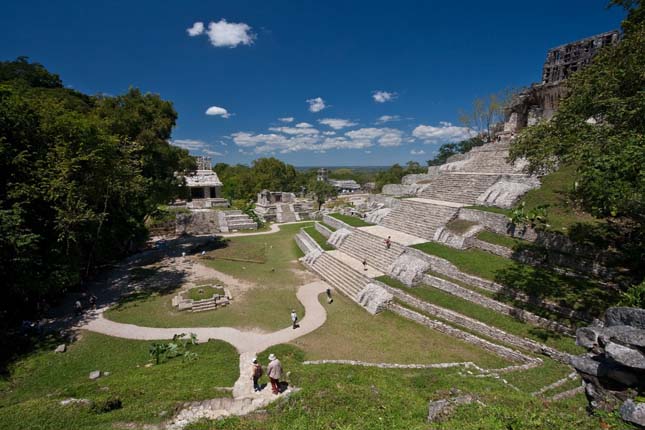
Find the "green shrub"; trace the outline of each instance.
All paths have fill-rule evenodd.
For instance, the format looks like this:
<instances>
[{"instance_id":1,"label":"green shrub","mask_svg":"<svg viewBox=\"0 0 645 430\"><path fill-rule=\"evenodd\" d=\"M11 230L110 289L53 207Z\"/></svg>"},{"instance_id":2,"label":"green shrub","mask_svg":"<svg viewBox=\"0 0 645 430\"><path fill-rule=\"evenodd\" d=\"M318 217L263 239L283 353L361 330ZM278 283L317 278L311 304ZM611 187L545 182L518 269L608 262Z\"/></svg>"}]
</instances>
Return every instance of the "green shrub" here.
<instances>
[{"instance_id":1,"label":"green shrub","mask_svg":"<svg viewBox=\"0 0 645 430\"><path fill-rule=\"evenodd\" d=\"M110 412L114 410L122 408L122 403L121 399L117 396L108 396L110 397L102 398L98 399L92 402L91 410L95 413L105 413Z\"/></svg>"}]
</instances>

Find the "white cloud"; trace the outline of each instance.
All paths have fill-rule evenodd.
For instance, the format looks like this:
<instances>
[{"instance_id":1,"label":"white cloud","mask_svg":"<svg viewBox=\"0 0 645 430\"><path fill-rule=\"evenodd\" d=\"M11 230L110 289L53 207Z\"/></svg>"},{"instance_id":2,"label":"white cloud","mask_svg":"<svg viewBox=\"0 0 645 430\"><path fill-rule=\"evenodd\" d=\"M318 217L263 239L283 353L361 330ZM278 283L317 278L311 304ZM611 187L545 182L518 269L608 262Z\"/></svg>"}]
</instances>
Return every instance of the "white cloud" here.
<instances>
[{"instance_id":1,"label":"white cloud","mask_svg":"<svg viewBox=\"0 0 645 430\"><path fill-rule=\"evenodd\" d=\"M338 130L344 128L355 126L357 125L357 123L344 119L330 118L326 118L318 121L320 123L328 126L335 130Z\"/></svg>"},{"instance_id":2,"label":"white cloud","mask_svg":"<svg viewBox=\"0 0 645 430\"><path fill-rule=\"evenodd\" d=\"M325 131L324 130L323 135L330 136L336 135L336 132L334 131Z\"/></svg>"},{"instance_id":3,"label":"white cloud","mask_svg":"<svg viewBox=\"0 0 645 430\"><path fill-rule=\"evenodd\" d=\"M363 128L345 133L345 135L353 139L354 140L375 142L379 144L379 146L386 147L400 146L403 140L403 133L401 130L389 128Z\"/></svg>"},{"instance_id":4,"label":"white cloud","mask_svg":"<svg viewBox=\"0 0 645 430\"><path fill-rule=\"evenodd\" d=\"M296 128L312 128L313 126L314 125L304 122L302 122L295 125Z\"/></svg>"},{"instance_id":5,"label":"white cloud","mask_svg":"<svg viewBox=\"0 0 645 430\"><path fill-rule=\"evenodd\" d=\"M186 30L188 34L192 37L197 36L203 34L205 28L203 22L195 22L192 27L191 27Z\"/></svg>"},{"instance_id":6,"label":"white cloud","mask_svg":"<svg viewBox=\"0 0 645 430\"><path fill-rule=\"evenodd\" d=\"M290 135L315 135L320 132L316 129L310 127L312 126L305 127L301 127L295 126L297 127L272 127L268 129L271 131L282 133Z\"/></svg>"},{"instance_id":7,"label":"white cloud","mask_svg":"<svg viewBox=\"0 0 645 430\"><path fill-rule=\"evenodd\" d=\"M377 121L377 123L381 124L384 123L398 121L401 119L399 115L384 115L380 117L379 117Z\"/></svg>"},{"instance_id":8,"label":"white cloud","mask_svg":"<svg viewBox=\"0 0 645 430\"><path fill-rule=\"evenodd\" d=\"M279 121L286 123L290 123L294 121L294 118L292 117L281 117L283 118L278 118Z\"/></svg>"},{"instance_id":9,"label":"white cloud","mask_svg":"<svg viewBox=\"0 0 645 430\"><path fill-rule=\"evenodd\" d=\"M412 133L413 136L427 144L452 143L457 142L471 138L475 133L475 131L466 127L455 126L448 122L440 122L440 126L436 127L427 125L420 125L415 128Z\"/></svg>"},{"instance_id":10,"label":"white cloud","mask_svg":"<svg viewBox=\"0 0 645 430\"><path fill-rule=\"evenodd\" d=\"M309 111L316 113L326 108L326 105L324 100L320 97L309 99L305 101L309 104Z\"/></svg>"},{"instance_id":11,"label":"white cloud","mask_svg":"<svg viewBox=\"0 0 645 430\"><path fill-rule=\"evenodd\" d=\"M255 35L251 32L251 28L248 24L242 23L229 23L224 18L217 22L210 22L206 33L208 36L212 45L216 47L228 47L233 48L241 44L244 45L251 45L255 39Z\"/></svg>"},{"instance_id":12,"label":"white cloud","mask_svg":"<svg viewBox=\"0 0 645 430\"><path fill-rule=\"evenodd\" d=\"M202 152L213 157L216 156L222 156L225 155L219 152L207 149L203 149Z\"/></svg>"},{"instance_id":13,"label":"white cloud","mask_svg":"<svg viewBox=\"0 0 645 430\"><path fill-rule=\"evenodd\" d=\"M403 139L403 132L397 129L383 128L366 128L350 131L342 135L332 136L322 135L315 129L288 127L275 127L270 129L271 133L256 134L245 132L238 132L230 135L237 146L248 149L257 154L264 154L273 152L284 153L303 151L309 151L322 152L335 149L365 149L377 145L385 147L392 146L399 146Z\"/></svg>"},{"instance_id":14,"label":"white cloud","mask_svg":"<svg viewBox=\"0 0 645 430\"><path fill-rule=\"evenodd\" d=\"M394 92L390 92L379 90L372 92L372 96L375 102L379 103L383 103L394 100L397 96L398 95Z\"/></svg>"},{"instance_id":15,"label":"white cloud","mask_svg":"<svg viewBox=\"0 0 645 430\"><path fill-rule=\"evenodd\" d=\"M172 145L177 146L190 151L197 151L203 149L206 145L205 141L200 140L192 139L175 139L168 142Z\"/></svg>"},{"instance_id":16,"label":"white cloud","mask_svg":"<svg viewBox=\"0 0 645 430\"><path fill-rule=\"evenodd\" d=\"M213 116L220 116L223 118L229 118L231 115L226 109L221 107L215 106L211 106L205 111L206 115Z\"/></svg>"},{"instance_id":17,"label":"white cloud","mask_svg":"<svg viewBox=\"0 0 645 430\"><path fill-rule=\"evenodd\" d=\"M425 154L425 151L422 149L418 150L412 149L410 152L411 155L421 155Z\"/></svg>"}]
</instances>

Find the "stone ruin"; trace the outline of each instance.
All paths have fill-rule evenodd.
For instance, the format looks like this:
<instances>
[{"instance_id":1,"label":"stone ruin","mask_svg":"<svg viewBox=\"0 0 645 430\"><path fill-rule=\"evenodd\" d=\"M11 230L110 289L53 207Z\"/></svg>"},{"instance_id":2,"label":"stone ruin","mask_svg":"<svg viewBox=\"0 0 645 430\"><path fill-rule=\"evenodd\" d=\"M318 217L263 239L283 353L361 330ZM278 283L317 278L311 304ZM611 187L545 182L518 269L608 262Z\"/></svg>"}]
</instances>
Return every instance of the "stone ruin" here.
<instances>
[{"instance_id":1,"label":"stone ruin","mask_svg":"<svg viewBox=\"0 0 645 430\"><path fill-rule=\"evenodd\" d=\"M313 200L302 198L297 198L294 193L288 192L263 190L262 192L258 193L254 211L262 220L276 222L291 222L310 219L313 208Z\"/></svg>"},{"instance_id":2,"label":"stone ruin","mask_svg":"<svg viewBox=\"0 0 645 430\"><path fill-rule=\"evenodd\" d=\"M512 134L543 119L548 120L553 116L559 106L559 102L566 93L565 81L573 73L583 68L591 62L593 58L603 47L616 44L620 39L620 32L614 30L556 47L549 50L542 71L542 81L538 84L534 84L514 97L505 112L506 120L503 133Z\"/></svg>"},{"instance_id":3,"label":"stone ruin","mask_svg":"<svg viewBox=\"0 0 645 430\"><path fill-rule=\"evenodd\" d=\"M582 378L585 385L585 392L591 408L607 411L612 411L618 408L622 419L645 428L645 403L642 398L645 393L645 309L616 307L606 310L604 323L599 322L595 325L578 329L576 335L577 344L586 348L589 352L580 356L572 357L571 362ZM639 395L641 402L635 401Z\"/></svg>"},{"instance_id":4,"label":"stone ruin","mask_svg":"<svg viewBox=\"0 0 645 430\"><path fill-rule=\"evenodd\" d=\"M190 199L185 205L190 209L202 209L214 207L229 207L228 201L221 196L221 189L223 185L216 173L212 170L210 157L196 156L197 169L194 173L184 177L186 184L190 191Z\"/></svg>"},{"instance_id":5,"label":"stone ruin","mask_svg":"<svg viewBox=\"0 0 645 430\"><path fill-rule=\"evenodd\" d=\"M184 297L188 290L182 291L172 298L172 306L177 307L180 312L185 310L193 312L200 312L214 309L226 306L232 301L232 296L229 289L218 285L212 287L221 288L225 291L223 295L215 294L212 297L200 300L195 300ZM197 289L201 287L193 287Z\"/></svg>"}]
</instances>

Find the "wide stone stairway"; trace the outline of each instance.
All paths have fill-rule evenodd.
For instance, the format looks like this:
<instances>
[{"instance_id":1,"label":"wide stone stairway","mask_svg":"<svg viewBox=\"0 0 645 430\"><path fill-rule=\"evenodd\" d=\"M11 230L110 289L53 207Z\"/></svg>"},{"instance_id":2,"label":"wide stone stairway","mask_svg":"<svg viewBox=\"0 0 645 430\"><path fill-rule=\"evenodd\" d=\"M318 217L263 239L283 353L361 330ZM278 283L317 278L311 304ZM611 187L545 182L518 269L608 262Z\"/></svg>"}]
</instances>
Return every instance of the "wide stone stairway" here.
<instances>
[{"instance_id":1,"label":"wide stone stairway","mask_svg":"<svg viewBox=\"0 0 645 430\"><path fill-rule=\"evenodd\" d=\"M350 267L324 251L311 263L305 262L309 267L337 289L356 302L359 302L359 292L373 281L370 278L354 270Z\"/></svg>"},{"instance_id":2,"label":"wide stone stairway","mask_svg":"<svg viewBox=\"0 0 645 430\"><path fill-rule=\"evenodd\" d=\"M495 174L455 173L443 173L429 181L429 186L419 193L418 197L424 198L472 205L476 203L478 197L484 193L488 188L500 179L501 175Z\"/></svg>"},{"instance_id":3,"label":"wide stone stairway","mask_svg":"<svg viewBox=\"0 0 645 430\"><path fill-rule=\"evenodd\" d=\"M380 224L385 227L429 240L432 240L437 229L444 225L456 215L458 208L451 206L447 206L416 200L407 199L401 201L400 206L392 211L384 217Z\"/></svg>"},{"instance_id":4,"label":"wide stone stairway","mask_svg":"<svg viewBox=\"0 0 645 430\"><path fill-rule=\"evenodd\" d=\"M228 231L243 230L253 230L257 229L257 224L246 214L239 210L229 210L224 212L225 220Z\"/></svg>"},{"instance_id":5,"label":"wide stone stairway","mask_svg":"<svg viewBox=\"0 0 645 430\"><path fill-rule=\"evenodd\" d=\"M389 268L399 255L403 253L405 248L398 243L392 242L389 249L387 249L383 238L371 234L358 229L354 229L351 234L344 239L341 245L338 249L343 252L361 261L365 260L367 264L387 274Z\"/></svg>"},{"instance_id":6,"label":"wide stone stairway","mask_svg":"<svg viewBox=\"0 0 645 430\"><path fill-rule=\"evenodd\" d=\"M299 220L295 213L291 204L278 204L276 207L276 220L281 223L286 222L294 222Z\"/></svg>"},{"instance_id":7,"label":"wide stone stairway","mask_svg":"<svg viewBox=\"0 0 645 430\"><path fill-rule=\"evenodd\" d=\"M522 163L516 164L510 164L507 160L510 145L507 143L491 143L475 148L468 152L462 160L447 163L442 165L440 169L447 172L451 171L460 172L485 173L510 174L516 174L521 172Z\"/></svg>"}]
</instances>

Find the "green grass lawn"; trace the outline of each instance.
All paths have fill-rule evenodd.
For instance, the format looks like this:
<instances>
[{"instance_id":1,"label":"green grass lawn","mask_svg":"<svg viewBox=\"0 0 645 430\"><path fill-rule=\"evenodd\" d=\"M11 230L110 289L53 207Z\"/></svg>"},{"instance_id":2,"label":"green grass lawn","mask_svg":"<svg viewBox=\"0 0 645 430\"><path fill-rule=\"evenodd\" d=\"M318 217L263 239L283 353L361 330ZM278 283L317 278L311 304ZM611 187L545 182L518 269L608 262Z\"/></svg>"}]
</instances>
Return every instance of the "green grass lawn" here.
<instances>
[{"instance_id":1,"label":"green grass lawn","mask_svg":"<svg viewBox=\"0 0 645 430\"><path fill-rule=\"evenodd\" d=\"M313 226L311 227L304 228L304 231L310 235L321 247L324 250L331 250L335 249L335 248L327 243L327 238L324 236L319 232Z\"/></svg>"},{"instance_id":2,"label":"green grass lawn","mask_svg":"<svg viewBox=\"0 0 645 430\"><path fill-rule=\"evenodd\" d=\"M601 315L608 305L617 301L617 293L590 280L568 277L543 268L535 267L524 264L477 249L459 250L440 244L432 242L428 242L412 246L422 251L445 259L453 263L461 271L508 286L509 288L522 291L531 296L553 300L565 306L583 311L593 315Z\"/></svg>"},{"instance_id":3,"label":"green grass lawn","mask_svg":"<svg viewBox=\"0 0 645 430\"><path fill-rule=\"evenodd\" d=\"M323 222L318 222L322 225L328 229L333 232L334 231L337 229Z\"/></svg>"},{"instance_id":4,"label":"green grass lawn","mask_svg":"<svg viewBox=\"0 0 645 430\"><path fill-rule=\"evenodd\" d=\"M207 253L207 258L212 259L216 259L236 261L256 263L265 263L267 260L267 255L268 247L265 242L253 241L241 241L236 238L224 240L225 247L213 250Z\"/></svg>"},{"instance_id":5,"label":"green grass lawn","mask_svg":"<svg viewBox=\"0 0 645 430\"><path fill-rule=\"evenodd\" d=\"M82 338L68 347L68 352L55 354L52 349L38 351L12 365L10 377L0 383L0 429L6 430L113 429L116 422L157 423L172 415L175 407L182 402L217 397L227 397L231 394L216 387L231 387L239 375L239 362L237 353L231 345L220 341L213 341L191 347L199 355L195 361L187 362L178 357L151 367L144 367L149 361L148 348L152 342L120 339L89 332L81 332ZM105 413L97 413L80 405L61 406L59 402L70 397L97 400L118 396L122 403L122 408ZM111 373L94 381L88 379L89 373L95 370Z\"/></svg>"},{"instance_id":6,"label":"green grass lawn","mask_svg":"<svg viewBox=\"0 0 645 430\"><path fill-rule=\"evenodd\" d=\"M189 289L184 297L194 300L198 300L209 299L213 297L213 295L224 295L225 293L223 288L219 288L208 286L199 286L194 288Z\"/></svg>"},{"instance_id":7,"label":"green grass lawn","mask_svg":"<svg viewBox=\"0 0 645 430\"><path fill-rule=\"evenodd\" d=\"M371 362L410 363L427 363L473 361L484 367L502 367L510 363L495 355L484 351L479 348L408 320L390 312L381 312L374 317L340 294L334 294L334 301L331 305L327 304L326 297L321 296L321 302L328 312L328 319L324 326L305 336L295 340L293 344L305 351L307 359L350 359Z\"/></svg>"},{"instance_id":8,"label":"green grass lawn","mask_svg":"<svg viewBox=\"0 0 645 430\"><path fill-rule=\"evenodd\" d=\"M286 371L291 372L289 380L302 389L287 400L269 406L265 412L211 422L201 422L189 426L188 430L299 430L303 429L328 430L336 429L351 430L426 430L430 429L503 430L568 430L572 429L589 430L600 428L598 418L588 416L585 409L587 403L583 395L559 402L547 403L538 398L531 397L529 393L566 375L569 371L566 367L550 362L536 369L505 374L504 378L526 391L517 392L494 378L477 378L460 376L458 369L382 369L340 365L303 365L302 361L309 357L301 349L288 345L280 345L258 354L263 361L271 351L280 358ZM458 389L464 394L474 394L483 405L477 403L458 407L452 416L431 424L426 422L429 400L451 397L450 389ZM631 428L620 423L616 418L605 418L614 429Z\"/></svg>"},{"instance_id":9,"label":"green grass lawn","mask_svg":"<svg viewBox=\"0 0 645 430\"><path fill-rule=\"evenodd\" d=\"M575 339L528 324L458 297L449 294L427 285L422 285L411 288L405 287L402 283L383 275L378 280L403 291L420 299L435 305L449 309L510 333L540 342L564 352L575 354L581 354L585 350L575 345Z\"/></svg>"},{"instance_id":10,"label":"green grass lawn","mask_svg":"<svg viewBox=\"0 0 645 430\"><path fill-rule=\"evenodd\" d=\"M485 230L478 232L476 238L489 243L506 247L511 249L515 249L520 246L527 246L531 245L531 242L525 240L519 239L496 233Z\"/></svg>"},{"instance_id":11,"label":"green grass lawn","mask_svg":"<svg viewBox=\"0 0 645 430\"><path fill-rule=\"evenodd\" d=\"M236 250L245 249L251 249L255 246L266 249L266 262L260 263L219 259L203 259L195 256L195 261L237 278L255 285L253 289L240 295L230 286L234 301L226 307L200 313L180 312L171 306L171 300L176 291L165 294L155 294L136 300L129 300L107 312L106 316L115 321L145 326L166 327L230 326L244 329L257 328L267 331L274 331L288 326L290 322L289 316L291 309L295 309L301 317L304 316L304 308L296 297L297 288L303 283L302 268L297 260L302 254L292 237L303 227L312 226L311 222L283 225L278 233L230 238L229 244L242 243ZM221 253L228 248L223 248L216 251Z\"/></svg>"},{"instance_id":12,"label":"green grass lawn","mask_svg":"<svg viewBox=\"0 0 645 430\"><path fill-rule=\"evenodd\" d=\"M353 227L361 227L374 225L367 222L357 217L335 213L330 214L330 216L344 222L349 225Z\"/></svg>"},{"instance_id":13,"label":"green grass lawn","mask_svg":"<svg viewBox=\"0 0 645 430\"><path fill-rule=\"evenodd\" d=\"M467 209L472 209L481 211L488 212L505 215L505 216L510 217L512 210L508 209L498 208L500 207L488 206L478 205L475 205L471 206L464 207Z\"/></svg>"}]
</instances>

